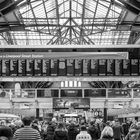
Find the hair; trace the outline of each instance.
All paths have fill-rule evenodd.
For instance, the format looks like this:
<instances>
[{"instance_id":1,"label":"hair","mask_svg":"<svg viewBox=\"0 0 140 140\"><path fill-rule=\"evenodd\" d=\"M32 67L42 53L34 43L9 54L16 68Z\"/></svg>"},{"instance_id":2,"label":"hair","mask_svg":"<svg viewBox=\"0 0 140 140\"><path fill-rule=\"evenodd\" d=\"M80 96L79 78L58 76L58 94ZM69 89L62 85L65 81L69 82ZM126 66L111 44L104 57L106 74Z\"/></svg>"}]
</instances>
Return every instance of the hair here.
<instances>
[{"instance_id":1,"label":"hair","mask_svg":"<svg viewBox=\"0 0 140 140\"><path fill-rule=\"evenodd\" d=\"M30 125L32 121L30 117L24 117L22 120L22 121L25 126L29 126Z\"/></svg>"},{"instance_id":2,"label":"hair","mask_svg":"<svg viewBox=\"0 0 140 140\"><path fill-rule=\"evenodd\" d=\"M87 130L85 125L82 125L81 127L81 131L86 131Z\"/></svg>"},{"instance_id":3,"label":"hair","mask_svg":"<svg viewBox=\"0 0 140 140\"><path fill-rule=\"evenodd\" d=\"M95 123L95 121L91 121L90 124L90 125L94 125Z\"/></svg>"},{"instance_id":4,"label":"hair","mask_svg":"<svg viewBox=\"0 0 140 140\"><path fill-rule=\"evenodd\" d=\"M108 136L113 137L113 131L111 127L107 126L105 127L104 128L101 134L103 136L101 137Z\"/></svg>"},{"instance_id":5,"label":"hair","mask_svg":"<svg viewBox=\"0 0 140 140\"><path fill-rule=\"evenodd\" d=\"M57 127L57 128L61 128L59 129L64 128L64 124L63 123L59 123Z\"/></svg>"}]
</instances>

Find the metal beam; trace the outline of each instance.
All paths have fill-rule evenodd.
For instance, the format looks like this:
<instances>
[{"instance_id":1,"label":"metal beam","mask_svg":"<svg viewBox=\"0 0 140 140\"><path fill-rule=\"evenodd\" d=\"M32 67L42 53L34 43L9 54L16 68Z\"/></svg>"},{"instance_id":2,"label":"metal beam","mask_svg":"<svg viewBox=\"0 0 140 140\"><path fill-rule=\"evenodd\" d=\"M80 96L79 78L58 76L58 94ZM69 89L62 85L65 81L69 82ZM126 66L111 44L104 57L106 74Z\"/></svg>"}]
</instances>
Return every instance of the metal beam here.
<instances>
[{"instance_id":1,"label":"metal beam","mask_svg":"<svg viewBox=\"0 0 140 140\"><path fill-rule=\"evenodd\" d=\"M57 77L0 77L0 81L3 82L14 82L29 81L27 82L32 81L32 82L35 81L39 81L37 82L41 81L46 82L44 81L48 82L51 81L49 82L64 81L83 81L83 82L87 81L91 82L89 81L127 81L125 82L132 81L140 81L140 76L134 76L136 77L130 76L115 76L113 77L109 76L111 77L106 76L105 78L105 76L99 77L100 76L96 77L90 77L92 76L86 77L74 77L76 76L72 77L63 77L59 76Z\"/></svg>"}]
</instances>

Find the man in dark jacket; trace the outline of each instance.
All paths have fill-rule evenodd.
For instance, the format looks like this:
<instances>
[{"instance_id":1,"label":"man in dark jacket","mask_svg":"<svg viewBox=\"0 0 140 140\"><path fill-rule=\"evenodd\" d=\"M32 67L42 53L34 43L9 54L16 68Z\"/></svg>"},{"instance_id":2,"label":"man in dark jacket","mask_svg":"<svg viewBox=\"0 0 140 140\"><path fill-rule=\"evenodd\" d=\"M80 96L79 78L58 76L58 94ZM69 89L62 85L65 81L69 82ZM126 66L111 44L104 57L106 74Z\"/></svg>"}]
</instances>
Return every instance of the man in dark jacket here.
<instances>
[{"instance_id":1,"label":"man in dark jacket","mask_svg":"<svg viewBox=\"0 0 140 140\"><path fill-rule=\"evenodd\" d=\"M92 121L91 120L90 125L87 131L89 131L87 132L91 135L92 139L93 140L98 140L100 137L100 132L97 126L96 126L94 121Z\"/></svg>"},{"instance_id":2,"label":"man in dark jacket","mask_svg":"<svg viewBox=\"0 0 140 140\"><path fill-rule=\"evenodd\" d=\"M116 119L115 124L113 127L114 139L115 140L122 140L122 137L124 134L122 126L121 126L119 121L117 120Z\"/></svg>"},{"instance_id":3,"label":"man in dark jacket","mask_svg":"<svg viewBox=\"0 0 140 140\"><path fill-rule=\"evenodd\" d=\"M79 132L74 123L71 123L69 127L68 128L68 136L69 140L75 140L77 135Z\"/></svg>"},{"instance_id":4,"label":"man in dark jacket","mask_svg":"<svg viewBox=\"0 0 140 140\"><path fill-rule=\"evenodd\" d=\"M68 133L64 125L62 124L64 123L60 123L59 125L58 123L58 126L55 131L54 134L54 140L68 140Z\"/></svg>"}]
</instances>

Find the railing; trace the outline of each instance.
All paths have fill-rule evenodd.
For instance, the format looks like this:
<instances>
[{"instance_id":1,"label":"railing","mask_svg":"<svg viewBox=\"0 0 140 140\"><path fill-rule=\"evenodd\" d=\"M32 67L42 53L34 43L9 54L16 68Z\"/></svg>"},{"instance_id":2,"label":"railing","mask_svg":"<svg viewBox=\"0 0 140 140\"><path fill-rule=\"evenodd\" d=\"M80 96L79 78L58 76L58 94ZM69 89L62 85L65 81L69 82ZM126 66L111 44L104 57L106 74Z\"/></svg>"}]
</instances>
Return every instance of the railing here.
<instances>
[{"instance_id":1,"label":"railing","mask_svg":"<svg viewBox=\"0 0 140 140\"><path fill-rule=\"evenodd\" d=\"M18 90L12 89L1 89L0 92L0 98L11 98L9 99L16 98L53 98L58 97L56 98L60 97L69 98L74 97L85 98L102 98L106 99L115 98L115 99L120 98L132 98L130 99L136 98L140 98L140 88L121 88L108 88L104 89L98 88L79 88L75 89L61 88L48 88L34 89L31 88L27 89L22 89Z\"/></svg>"}]
</instances>

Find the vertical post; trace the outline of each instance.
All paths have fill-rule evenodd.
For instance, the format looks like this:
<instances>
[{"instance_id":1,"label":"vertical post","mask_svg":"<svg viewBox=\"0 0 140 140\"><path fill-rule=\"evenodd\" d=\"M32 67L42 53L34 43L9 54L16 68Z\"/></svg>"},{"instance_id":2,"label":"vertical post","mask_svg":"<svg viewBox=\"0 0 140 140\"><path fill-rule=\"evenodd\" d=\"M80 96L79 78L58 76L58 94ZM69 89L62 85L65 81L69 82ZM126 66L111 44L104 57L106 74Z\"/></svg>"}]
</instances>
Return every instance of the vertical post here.
<instances>
[{"instance_id":1,"label":"vertical post","mask_svg":"<svg viewBox=\"0 0 140 140\"><path fill-rule=\"evenodd\" d=\"M107 110L108 106L107 105L108 100L106 99L104 103L104 123L106 123L108 119Z\"/></svg>"},{"instance_id":2,"label":"vertical post","mask_svg":"<svg viewBox=\"0 0 140 140\"><path fill-rule=\"evenodd\" d=\"M39 112L39 108L36 108L36 118L39 118L40 117Z\"/></svg>"},{"instance_id":3,"label":"vertical post","mask_svg":"<svg viewBox=\"0 0 140 140\"><path fill-rule=\"evenodd\" d=\"M104 107L104 123L108 122L107 121L107 117L108 119L107 114L107 109L108 108Z\"/></svg>"}]
</instances>

